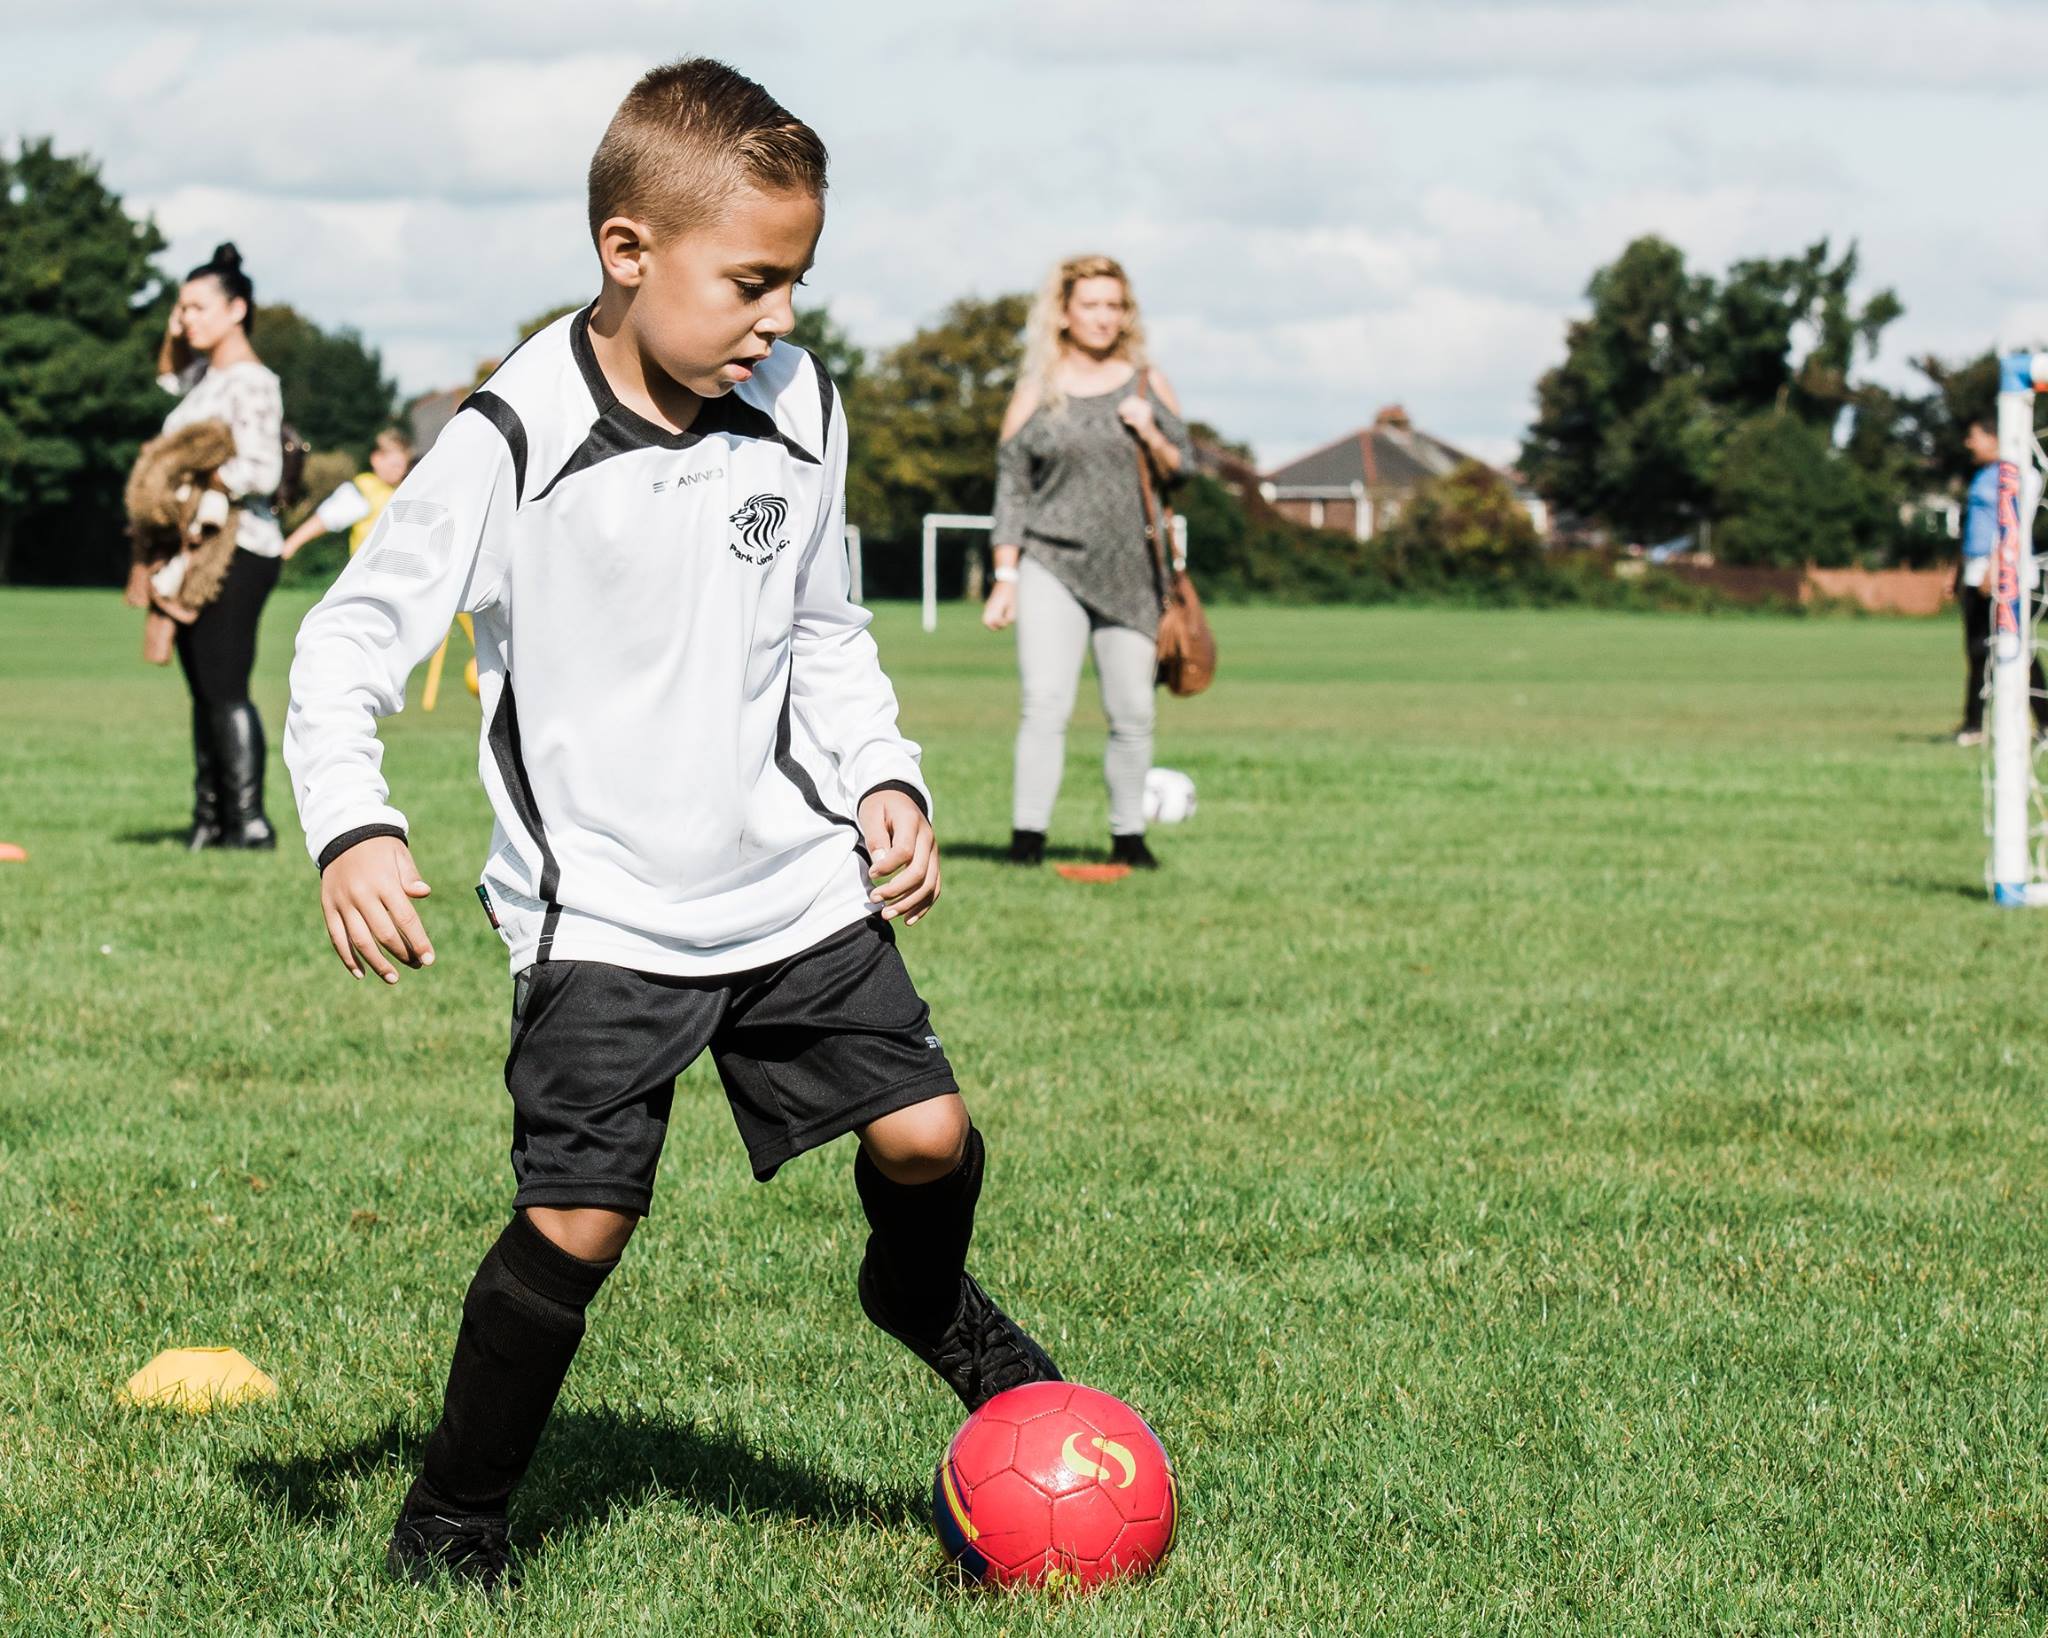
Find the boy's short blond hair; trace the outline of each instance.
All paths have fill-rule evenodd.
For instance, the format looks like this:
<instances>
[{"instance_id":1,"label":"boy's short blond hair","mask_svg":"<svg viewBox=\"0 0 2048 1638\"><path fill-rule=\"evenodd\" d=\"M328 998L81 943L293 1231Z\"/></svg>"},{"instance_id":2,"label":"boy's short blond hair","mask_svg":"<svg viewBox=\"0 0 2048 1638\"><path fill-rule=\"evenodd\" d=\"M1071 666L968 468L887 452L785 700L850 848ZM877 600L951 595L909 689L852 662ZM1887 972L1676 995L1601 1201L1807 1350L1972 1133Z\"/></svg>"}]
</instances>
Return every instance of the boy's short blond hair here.
<instances>
[{"instance_id":1,"label":"boy's short blond hair","mask_svg":"<svg viewBox=\"0 0 2048 1638\"><path fill-rule=\"evenodd\" d=\"M632 88L615 113L591 161L588 174L588 221L594 241L606 219L622 215L645 221L662 235L686 231L714 218L736 191L749 184L768 190L803 190L821 198L826 190L827 152L816 132L777 103L761 86L721 62L695 57L648 71Z\"/></svg>"}]
</instances>

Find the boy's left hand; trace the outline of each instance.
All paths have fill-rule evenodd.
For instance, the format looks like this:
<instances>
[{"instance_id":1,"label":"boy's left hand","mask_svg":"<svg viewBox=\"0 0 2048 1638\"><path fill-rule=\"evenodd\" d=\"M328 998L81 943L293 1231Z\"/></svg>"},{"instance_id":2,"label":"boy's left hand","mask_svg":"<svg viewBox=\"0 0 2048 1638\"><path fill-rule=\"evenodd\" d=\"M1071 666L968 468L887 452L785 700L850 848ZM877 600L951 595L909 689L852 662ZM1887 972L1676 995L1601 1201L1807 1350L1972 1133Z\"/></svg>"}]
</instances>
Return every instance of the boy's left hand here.
<instances>
[{"instance_id":1,"label":"boy's left hand","mask_svg":"<svg viewBox=\"0 0 2048 1638\"><path fill-rule=\"evenodd\" d=\"M872 793L858 806L860 825L871 860L870 875L876 900L881 904L884 919L914 925L933 907L940 893L940 861L934 830L916 803L902 791L884 790Z\"/></svg>"}]
</instances>

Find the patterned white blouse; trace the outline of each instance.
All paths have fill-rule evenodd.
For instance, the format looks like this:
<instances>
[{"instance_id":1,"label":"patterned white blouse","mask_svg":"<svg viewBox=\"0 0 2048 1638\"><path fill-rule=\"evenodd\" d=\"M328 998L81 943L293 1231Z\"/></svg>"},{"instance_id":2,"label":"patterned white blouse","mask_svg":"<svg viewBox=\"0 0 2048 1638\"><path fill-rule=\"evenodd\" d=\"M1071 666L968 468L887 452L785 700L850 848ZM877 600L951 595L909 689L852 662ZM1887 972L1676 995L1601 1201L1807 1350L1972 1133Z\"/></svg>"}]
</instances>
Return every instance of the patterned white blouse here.
<instances>
[{"instance_id":1,"label":"patterned white blouse","mask_svg":"<svg viewBox=\"0 0 2048 1638\"><path fill-rule=\"evenodd\" d=\"M259 556L280 557L283 541L272 500L283 474L281 390L277 375L259 362L244 362L217 370L198 360L180 374L159 377L160 385L181 397L162 424L164 433L210 418L226 422L233 434L237 453L220 468L220 477L238 506L237 547Z\"/></svg>"}]
</instances>

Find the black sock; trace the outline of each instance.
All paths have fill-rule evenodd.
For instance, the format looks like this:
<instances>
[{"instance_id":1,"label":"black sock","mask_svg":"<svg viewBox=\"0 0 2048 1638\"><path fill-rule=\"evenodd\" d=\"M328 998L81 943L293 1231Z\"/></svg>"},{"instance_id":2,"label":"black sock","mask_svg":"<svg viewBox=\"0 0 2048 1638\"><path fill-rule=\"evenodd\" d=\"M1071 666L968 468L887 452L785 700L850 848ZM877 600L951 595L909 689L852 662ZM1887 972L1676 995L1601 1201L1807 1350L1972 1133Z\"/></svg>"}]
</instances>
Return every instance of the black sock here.
<instances>
[{"instance_id":1,"label":"black sock","mask_svg":"<svg viewBox=\"0 0 2048 1638\"><path fill-rule=\"evenodd\" d=\"M503 1514L513 1489L526 1470L584 1332L586 1308L618 1261L585 1262L558 1248L521 1213L516 1214L481 1263L466 1296L440 1420L428 1441L421 1473L407 1508L468 1514Z\"/></svg>"},{"instance_id":2,"label":"black sock","mask_svg":"<svg viewBox=\"0 0 2048 1638\"><path fill-rule=\"evenodd\" d=\"M979 1129L970 1127L960 1165L949 1175L925 1184L901 1184L888 1179L862 1149L855 1158L855 1182L872 1231L868 1243L871 1270L882 1286L891 1311L914 1334L936 1336L955 1315L984 1167L984 1145Z\"/></svg>"}]
</instances>

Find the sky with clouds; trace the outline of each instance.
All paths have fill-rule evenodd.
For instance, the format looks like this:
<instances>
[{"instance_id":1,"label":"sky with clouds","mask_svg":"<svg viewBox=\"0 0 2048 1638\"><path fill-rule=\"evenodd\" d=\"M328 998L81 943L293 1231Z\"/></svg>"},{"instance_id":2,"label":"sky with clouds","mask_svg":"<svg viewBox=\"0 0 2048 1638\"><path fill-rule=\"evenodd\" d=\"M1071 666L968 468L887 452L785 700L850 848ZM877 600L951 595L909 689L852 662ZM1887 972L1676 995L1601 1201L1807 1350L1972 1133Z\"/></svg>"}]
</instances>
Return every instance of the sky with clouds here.
<instances>
[{"instance_id":1,"label":"sky with clouds","mask_svg":"<svg viewBox=\"0 0 2048 1638\"><path fill-rule=\"evenodd\" d=\"M53 135L65 151L92 153L133 208L155 214L179 271L233 237L265 297L362 331L409 390L461 383L536 310L590 293L595 271L582 220L582 169L620 94L647 65L700 52L733 61L819 129L834 155L830 216L811 290L867 346L898 341L957 295L1031 288L1058 254L1104 248L1131 267L1161 362L1193 413L1283 460L1405 402L1418 423L1495 460L1512 457L1537 374L1557 357L1589 272L1639 232L1664 233L1704 266L1797 250L1821 235L1860 243L1867 287L1892 286L1907 308L1876 368L1906 380L1910 357L2048 339L2048 4L2041 0L1228 0L1117 1L611 0L600 6L520 1L0 0L0 136Z\"/></svg>"}]
</instances>

